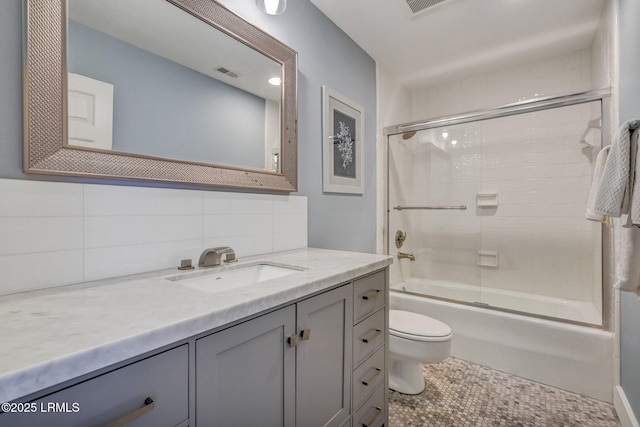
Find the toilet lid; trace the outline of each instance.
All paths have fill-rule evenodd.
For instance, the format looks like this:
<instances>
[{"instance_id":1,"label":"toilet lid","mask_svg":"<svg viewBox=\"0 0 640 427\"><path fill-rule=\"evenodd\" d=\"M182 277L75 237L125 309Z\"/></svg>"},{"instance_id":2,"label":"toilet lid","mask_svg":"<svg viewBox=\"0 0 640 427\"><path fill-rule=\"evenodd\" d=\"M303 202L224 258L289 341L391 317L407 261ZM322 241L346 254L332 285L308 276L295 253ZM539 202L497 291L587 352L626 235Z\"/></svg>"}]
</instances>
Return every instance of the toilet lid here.
<instances>
[{"instance_id":1,"label":"toilet lid","mask_svg":"<svg viewBox=\"0 0 640 427\"><path fill-rule=\"evenodd\" d=\"M449 326L442 322L427 316L411 312L399 310L389 310L389 328L391 333L396 332L400 335L407 335L419 337L443 338L451 335L452 331Z\"/></svg>"}]
</instances>

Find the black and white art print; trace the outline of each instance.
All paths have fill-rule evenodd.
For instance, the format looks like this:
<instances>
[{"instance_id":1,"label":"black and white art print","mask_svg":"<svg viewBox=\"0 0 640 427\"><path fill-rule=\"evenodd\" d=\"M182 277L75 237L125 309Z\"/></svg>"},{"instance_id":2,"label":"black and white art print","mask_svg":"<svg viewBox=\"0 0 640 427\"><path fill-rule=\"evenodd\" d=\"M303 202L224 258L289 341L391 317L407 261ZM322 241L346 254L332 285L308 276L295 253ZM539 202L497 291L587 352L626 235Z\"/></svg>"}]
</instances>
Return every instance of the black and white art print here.
<instances>
[{"instance_id":1,"label":"black and white art print","mask_svg":"<svg viewBox=\"0 0 640 427\"><path fill-rule=\"evenodd\" d=\"M364 194L363 163L363 109L356 103L328 88L323 86L323 191L326 192Z\"/></svg>"}]
</instances>

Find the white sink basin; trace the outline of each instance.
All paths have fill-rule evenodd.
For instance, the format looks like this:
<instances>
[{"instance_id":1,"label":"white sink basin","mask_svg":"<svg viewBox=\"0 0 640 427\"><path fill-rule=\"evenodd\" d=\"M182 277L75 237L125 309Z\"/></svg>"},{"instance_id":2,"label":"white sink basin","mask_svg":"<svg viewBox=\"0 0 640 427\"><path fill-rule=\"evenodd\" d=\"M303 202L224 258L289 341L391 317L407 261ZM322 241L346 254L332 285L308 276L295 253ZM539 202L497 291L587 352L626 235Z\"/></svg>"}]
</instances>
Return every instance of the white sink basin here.
<instances>
[{"instance_id":1,"label":"white sink basin","mask_svg":"<svg viewBox=\"0 0 640 427\"><path fill-rule=\"evenodd\" d=\"M164 278L178 284L189 287L210 292L221 292L289 275L301 271L301 268L290 266L284 266L262 263L253 265L226 267L224 269L216 268L209 270L201 270L194 272L181 274Z\"/></svg>"}]
</instances>

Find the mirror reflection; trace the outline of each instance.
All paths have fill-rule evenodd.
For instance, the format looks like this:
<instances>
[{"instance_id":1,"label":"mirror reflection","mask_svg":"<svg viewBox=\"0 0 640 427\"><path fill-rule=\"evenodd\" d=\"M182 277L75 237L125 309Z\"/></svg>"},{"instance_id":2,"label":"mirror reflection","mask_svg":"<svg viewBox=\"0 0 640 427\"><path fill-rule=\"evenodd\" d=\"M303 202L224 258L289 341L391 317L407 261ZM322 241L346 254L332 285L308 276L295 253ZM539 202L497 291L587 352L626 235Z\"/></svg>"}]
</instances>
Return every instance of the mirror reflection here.
<instances>
[{"instance_id":1,"label":"mirror reflection","mask_svg":"<svg viewBox=\"0 0 640 427\"><path fill-rule=\"evenodd\" d=\"M68 73L68 145L195 162L280 172L281 131L282 66L278 63L163 0L69 0L67 65Z\"/></svg>"}]
</instances>

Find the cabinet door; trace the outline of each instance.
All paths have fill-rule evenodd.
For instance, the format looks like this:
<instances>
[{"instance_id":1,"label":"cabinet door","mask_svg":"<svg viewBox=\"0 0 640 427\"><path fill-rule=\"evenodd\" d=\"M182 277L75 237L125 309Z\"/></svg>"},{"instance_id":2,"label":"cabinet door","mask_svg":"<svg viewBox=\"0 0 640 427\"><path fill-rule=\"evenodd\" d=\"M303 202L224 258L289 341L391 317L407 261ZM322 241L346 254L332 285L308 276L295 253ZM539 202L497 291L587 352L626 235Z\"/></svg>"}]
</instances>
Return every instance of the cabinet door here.
<instances>
[{"instance_id":1,"label":"cabinet door","mask_svg":"<svg viewBox=\"0 0 640 427\"><path fill-rule=\"evenodd\" d=\"M339 426L348 418L350 411L351 383L352 309L352 286L347 285L303 301L297 304L297 325L301 340L297 348L297 383L296 400L297 404L296 425L305 427L328 426Z\"/></svg>"},{"instance_id":2,"label":"cabinet door","mask_svg":"<svg viewBox=\"0 0 640 427\"><path fill-rule=\"evenodd\" d=\"M287 337L295 333L295 306L290 306L197 340L196 345L196 415L197 425L205 427L288 426L294 426L295 420L295 348L290 347Z\"/></svg>"}]
</instances>

